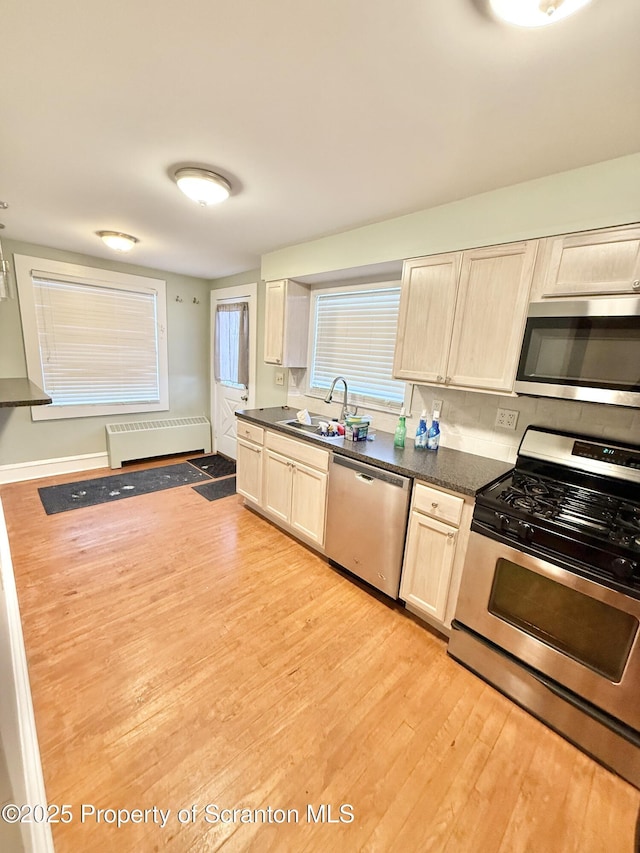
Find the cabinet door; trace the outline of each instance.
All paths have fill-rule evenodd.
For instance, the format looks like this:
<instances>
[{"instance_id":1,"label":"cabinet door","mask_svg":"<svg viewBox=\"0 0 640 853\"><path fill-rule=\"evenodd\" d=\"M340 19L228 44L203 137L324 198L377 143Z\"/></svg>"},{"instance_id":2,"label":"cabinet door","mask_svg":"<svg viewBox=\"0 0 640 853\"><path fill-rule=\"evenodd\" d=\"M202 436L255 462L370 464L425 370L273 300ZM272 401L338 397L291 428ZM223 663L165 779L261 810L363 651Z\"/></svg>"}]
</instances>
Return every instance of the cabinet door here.
<instances>
[{"instance_id":1,"label":"cabinet door","mask_svg":"<svg viewBox=\"0 0 640 853\"><path fill-rule=\"evenodd\" d=\"M393 373L396 378L426 382L439 382L444 380L452 330L461 253L455 253L405 261L403 271L398 326Z\"/></svg>"},{"instance_id":2,"label":"cabinet door","mask_svg":"<svg viewBox=\"0 0 640 853\"><path fill-rule=\"evenodd\" d=\"M292 527L307 538L320 545L324 544L326 500L328 475L296 462L293 471L293 486L290 523Z\"/></svg>"},{"instance_id":3,"label":"cabinet door","mask_svg":"<svg viewBox=\"0 0 640 853\"><path fill-rule=\"evenodd\" d=\"M453 333L446 382L451 385L499 391L512 391L522 339L537 247L536 241L470 250L463 257Z\"/></svg>"},{"instance_id":4,"label":"cabinet door","mask_svg":"<svg viewBox=\"0 0 640 853\"><path fill-rule=\"evenodd\" d=\"M292 493L293 464L289 459L265 448L264 452L263 485L263 507L288 524L290 517Z\"/></svg>"},{"instance_id":5,"label":"cabinet door","mask_svg":"<svg viewBox=\"0 0 640 853\"><path fill-rule=\"evenodd\" d=\"M236 491L260 506L262 499L262 447L239 438L237 438L237 458Z\"/></svg>"},{"instance_id":6,"label":"cabinet door","mask_svg":"<svg viewBox=\"0 0 640 853\"><path fill-rule=\"evenodd\" d=\"M549 239L543 290L543 297L591 295L619 293L640 293L640 225L628 227L560 236Z\"/></svg>"},{"instance_id":7,"label":"cabinet door","mask_svg":"<svg viewBox=\"0 0 640 853\"><path fill-rule=\"evenodd\" d=\"M400 590L400 597L415 608L444 624L448 594L455 554L457 531L452 527L412 511L410 518L408 538Z\"/></svg>"},{"instance_id":8,"label":"cabinet door","mask_svg":"<svg viewBox=\"0 0 640 853\"><path fill-rule=\"evenodd\" d=\"M264 362L282 365L283 357L284 333L286 294L286 280L266 282L265 332Z\"/></svg>"}]
</instances>

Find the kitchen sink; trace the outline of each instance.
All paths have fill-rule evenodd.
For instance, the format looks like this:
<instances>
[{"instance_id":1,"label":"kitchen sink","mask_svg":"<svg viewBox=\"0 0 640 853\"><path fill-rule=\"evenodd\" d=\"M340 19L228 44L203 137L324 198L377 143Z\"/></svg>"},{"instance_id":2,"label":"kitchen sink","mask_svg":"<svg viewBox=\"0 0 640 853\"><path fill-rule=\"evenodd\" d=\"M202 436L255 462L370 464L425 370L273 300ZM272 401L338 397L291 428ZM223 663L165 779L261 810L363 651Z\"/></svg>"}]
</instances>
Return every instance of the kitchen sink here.
<instances>
[{"instance_id":1,"label":"kitchen sink","mask_svg":"<svg viewBox=\"0 0 640 853\"><path fill-rule=\"evenodd\" d=\"M322 421L328 423L329 419L324 419L320 417L311 417L311 424L302 424L296 419L291 419L278 421L277 424L299 434L303 434L323 440L331 440L336 438L340 438L343 436L337 436L321 435L319 424Z\"/></svg>"}]
</instances>

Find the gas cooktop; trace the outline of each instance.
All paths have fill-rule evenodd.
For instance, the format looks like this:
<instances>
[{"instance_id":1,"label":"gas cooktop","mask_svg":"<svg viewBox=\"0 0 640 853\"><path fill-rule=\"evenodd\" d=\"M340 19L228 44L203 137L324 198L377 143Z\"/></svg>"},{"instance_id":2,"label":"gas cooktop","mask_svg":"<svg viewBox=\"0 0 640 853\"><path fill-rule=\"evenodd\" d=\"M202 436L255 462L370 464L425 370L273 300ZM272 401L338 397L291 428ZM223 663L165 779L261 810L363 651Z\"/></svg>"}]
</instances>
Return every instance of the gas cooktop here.
<instances>
[{"instance_id":1,"label":"gas cooktop","mask_svg":"<svg viewBox=\"0 0 640 853\"><path fill-rule=\"evenodd\" d=\"M541 549L546 556L568 560L579 572L640 596L640 447L615 443L608 444L598 439L529 427L521 442L515 469L481 491L477 497L472 529L534 549Z\"/></svg>"}]
</instances>

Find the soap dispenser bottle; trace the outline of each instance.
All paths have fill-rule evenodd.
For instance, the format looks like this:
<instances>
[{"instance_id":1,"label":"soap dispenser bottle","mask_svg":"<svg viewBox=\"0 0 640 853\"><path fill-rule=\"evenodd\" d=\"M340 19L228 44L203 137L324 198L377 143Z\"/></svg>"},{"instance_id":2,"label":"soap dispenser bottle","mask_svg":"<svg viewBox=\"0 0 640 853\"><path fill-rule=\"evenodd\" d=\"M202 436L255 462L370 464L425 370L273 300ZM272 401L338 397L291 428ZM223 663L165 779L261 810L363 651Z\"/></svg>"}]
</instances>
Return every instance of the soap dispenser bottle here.
<instances>
[{"instance_id":1,"label":"soap dispenser bottle","mask_svg":"<svg viewBox=\"0 0 640 853\"><path fill-rule=\"evenodd\" d=\"M427 449L433 451L437 451L439 446L440 438L440 428L439 426L440 412L438 408L434 408L433 412L432 423L427 434Z\"/></svg>"},{"instance_id":2,"label":"soap dispenser bottle","mask_svg":"<svg viewBox=\"0 0 640 853\"><path fill-rule=\"evenodd\" d=\"M414 444L416 449L425 449L427 444L427 433L428 431L426 421L426 410L423 410L416 431Z\"/></svg>"},{"instance_id":3,"label":"soap dispenser bottle","mask_svg":"<svg viewBox=\"0 0 640 853\"><path fill-rule=\"evenodd\" d=\"M406 430L406 421L405 408L403 407L401 411L394 435L394 447L404 448L405 444Z\"/></svg>"}]
</instances>

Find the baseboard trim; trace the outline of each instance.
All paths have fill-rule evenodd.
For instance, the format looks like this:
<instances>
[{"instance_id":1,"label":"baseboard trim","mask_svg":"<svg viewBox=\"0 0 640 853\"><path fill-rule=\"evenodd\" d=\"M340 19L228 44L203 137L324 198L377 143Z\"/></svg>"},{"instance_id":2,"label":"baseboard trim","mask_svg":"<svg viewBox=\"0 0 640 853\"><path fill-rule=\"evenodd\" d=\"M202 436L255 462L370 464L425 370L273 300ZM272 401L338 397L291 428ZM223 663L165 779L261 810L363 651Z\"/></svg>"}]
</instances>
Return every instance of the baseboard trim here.
<instances>
[{"instance_id":1,"label":"baseboard trim","mask_svg":"<svg viewBox=\"0 0 640 853\"><path fill-rule=\"evenodd\" d=\"M65 457L6 465L0 467L0 485L51 476L109 467L109 460L106 452Z\"/></svg>"},{"instance_id":2,"label":"baseboard trim","mask_svg":"<svg viewBox=\"0 0 640 853\"><path fill-rule=\"evenodd\" d=\"M33 806L38 804L46 807L47 801L41 763L19 607L4 516L0 502L0 603L3 611L0 623L2 627L0 656L4 678L3 693L0 702L0 727L7 766L15 803ZM35 821L21 824L23 845L26 853L54 853L50 824Z\"/></svg>"}]
</instances>

